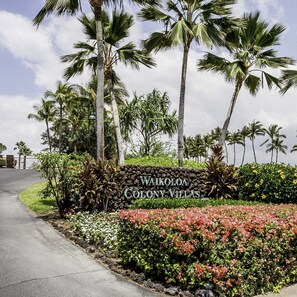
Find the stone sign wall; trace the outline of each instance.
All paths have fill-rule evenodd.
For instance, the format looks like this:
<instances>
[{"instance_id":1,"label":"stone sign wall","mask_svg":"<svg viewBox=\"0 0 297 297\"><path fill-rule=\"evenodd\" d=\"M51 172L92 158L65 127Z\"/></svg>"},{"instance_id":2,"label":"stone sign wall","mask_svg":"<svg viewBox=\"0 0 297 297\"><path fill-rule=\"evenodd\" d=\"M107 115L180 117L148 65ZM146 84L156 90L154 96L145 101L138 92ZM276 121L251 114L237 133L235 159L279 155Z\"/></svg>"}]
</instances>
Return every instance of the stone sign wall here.
<instances>
[{"instance_id":1,"label":"stone sign wall","mask_svg":"<svg viewBox=\"0 0 297 297\"><path fill-rule=\"evenodd\" d=\"M110 201L110 206L113 211L127 207L133 200L145 198L151 199L160 198L201 198L205 196L205 191L202 179L204 175L204 171L200 169L185 169L164 167L148 166L127 165L120 168L123 175L123 182L119 195Z\"/></svg>"}]
</instances>

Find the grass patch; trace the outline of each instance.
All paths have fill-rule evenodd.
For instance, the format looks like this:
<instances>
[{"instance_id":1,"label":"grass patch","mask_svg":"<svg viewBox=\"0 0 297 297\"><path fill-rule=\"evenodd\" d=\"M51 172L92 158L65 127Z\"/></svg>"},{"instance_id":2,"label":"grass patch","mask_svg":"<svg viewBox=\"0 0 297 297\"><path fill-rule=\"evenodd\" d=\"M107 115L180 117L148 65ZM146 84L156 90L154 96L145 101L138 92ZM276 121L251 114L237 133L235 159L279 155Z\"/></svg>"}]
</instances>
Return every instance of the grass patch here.
<instances>
[{"instance_id":1,"label":"grass patch","mask_svg":"<svg viewBox=\"0 0 297 297\"><path fill-rule=\"evenodd\" d=\"M54 198L50 197L45 199L40 197L42 196L38 193L45 188L46 184L46 182L40 182L38 183L33 185L27 188L19 194L20 199L27 207L38 215L43 215L48 213L52 211L56 208L57 208L56 203Z\"/></svg>"},{"instance_id":2,"label":"grass patch","mask_svg":"<svg viewBox=\"0 0 297 297\"><path fill-rule=\"evenodd\" d=\"M128 159L125 161L127 165L136 165L149 166L170 167L178 167L178 160L170 157L164 156L155 157L151 156L150 156L145 157L133 158ZM188 160L184 160L184 168L197 169L205 168L205 167L204 163L199 163L194 161Z\"/></svg>"}]
</instances>

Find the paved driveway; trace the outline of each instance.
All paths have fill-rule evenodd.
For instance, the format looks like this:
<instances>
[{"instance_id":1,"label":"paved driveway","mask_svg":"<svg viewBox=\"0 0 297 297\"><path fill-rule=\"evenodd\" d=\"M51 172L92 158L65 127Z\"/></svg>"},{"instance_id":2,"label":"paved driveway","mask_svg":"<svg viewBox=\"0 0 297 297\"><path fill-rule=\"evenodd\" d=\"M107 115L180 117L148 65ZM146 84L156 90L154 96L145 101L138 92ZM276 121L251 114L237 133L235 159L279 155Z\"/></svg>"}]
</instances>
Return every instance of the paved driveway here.
<instances>
[{"instance_id":1,"label":"paved driveway","mask_svg":"<svg viewBox=\"0 0 297 297\"><path fill-rule=\"evenodd\" d=\"M160 296L162 295L153 293L114 274L99 264L77 247L61 236L51 227L41 220L30 215L26 208L18 199L18 193L27 186L39 181L38 175L32 170L0 169L0 297L7 297L100 297L119 297Z\"/></svg>"}]
</instances>

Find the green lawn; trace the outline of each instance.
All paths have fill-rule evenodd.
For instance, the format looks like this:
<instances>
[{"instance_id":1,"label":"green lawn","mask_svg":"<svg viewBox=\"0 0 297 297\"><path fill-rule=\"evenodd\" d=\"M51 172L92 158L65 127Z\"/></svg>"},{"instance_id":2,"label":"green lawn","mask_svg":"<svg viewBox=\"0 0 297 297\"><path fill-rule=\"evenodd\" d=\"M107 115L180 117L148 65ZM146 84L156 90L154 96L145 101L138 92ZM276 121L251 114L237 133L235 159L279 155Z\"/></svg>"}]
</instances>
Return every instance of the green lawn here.
<instances>
[{"instance_id":1,"label":"green lawn","mask_svg":"<svg viewBox=\"0 0 297 297\"><path fill-rule=\"evenodd\" d=\"M56 208L56 203L54 198L45 198L47 199L42 198L39 194L39 192L45 188L46 182L40 182L38 183L33 185L25 189L19 196L21 201L30 209L38 215L42 215L46 214L50 212Z\"/></svg>"}]
</instances>

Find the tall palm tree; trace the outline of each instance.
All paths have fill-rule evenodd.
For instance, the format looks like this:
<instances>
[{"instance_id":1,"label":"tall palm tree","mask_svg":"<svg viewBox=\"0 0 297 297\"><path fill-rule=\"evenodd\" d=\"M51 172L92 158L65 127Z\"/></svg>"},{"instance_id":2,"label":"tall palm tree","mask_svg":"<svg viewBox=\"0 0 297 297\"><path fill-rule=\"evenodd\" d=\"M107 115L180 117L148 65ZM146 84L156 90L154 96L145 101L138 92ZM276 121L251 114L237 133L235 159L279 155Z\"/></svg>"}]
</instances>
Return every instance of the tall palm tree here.
<instances>
[{"instance_id":1,"label":"tall palm tree","mask_svg":"<svg viewBox=\"0 0 297 297\"><path fill-rule=\"evenodd\" d=\"M278 150L282 152L284 151L280 148L283 146L282 139L286 138L286 135L284 134L280 134L280 130L283 128L277 125L278 124L273 124L268 127L268 129L265 129L265 132L268 137L261 145L262 147L265 143L267 148L266 153L270 152L271 154L271 162L273 162L273 158L274 152L275 150L277 155L278 151Z\"/></svg>"},{"instance_id":2,"label":"tall palm tree","mask_svg":"<svg viewBox=\"0 0 297 297\"><path fill-rule=\"evenodd\" d=\"M115 85L119 83L119 80L114 70L114 66L119 62L125 65L129 65L133 68L138 69L140 64L150 67L155 65L149 55L143 51L136 48L136 46L131 42L122 44L123 40L128 37L130 28L131 28L134 22L133 16L126 13L113 11L111 18L104 10L102 13L103 32L104 46L104 64L105 76L108 88L112 106L113 118L117 142L119 162L122 166L124 163L124 152L123 143L120 126L120 122L118 108L115 93ZM80 20L84 27L84 32L87 38L87 42L77 42L74 46L78 51L73 54L63 56L62 61L71 63L69 67L65 70L65 76L67 80L74 75L82 73L84 70L85 66L90 67L94 71L97 67L97 53L95 43L96 45L96 24L94 19L90 19L85 14Z\"/></svg>"},{"instance_id":3,"label":"tall palm tree","mask_svg":"<svg viewBox=\"0 0 297 297\"><path fill-rule=\"evenodd\" d=\"M230 134L228 142L229 145L233 145L233 163L235 166L236 160L236 144L244 145L242 138L241 131L237 130L239 131L231 132Z\"/></svg>"},{"instance_id":4,"label":"tall palm tree","mask_svg":"<svg viewBox=\"0 0 297 297\"><path fill-rule=\"evenodd\" d=\"M31 113L26 117L29 119L34 119L40 122L44 121L46 125L46 129L47 141L49 146L49 150L51 153L52 149L49 124L52 120L53 122L54 114L54 101L52 100L45 100L43 97L41 105L34 105L33 108L35 112L36 113Z\"/></svg>"},{"instance_id":5,"label":"tall palm tree","mask_svg":"<svg viewBox=\"0 0 297 297\"><path fill-rule=\"evenodd\" d=\"M254 157L254 162L257 163L255 147L255 140L256 136L264 136L265 134L265 130L262 124L258 121L253 120L253 122L248 124L249 131L248 138L251 140L253 153Z\"/></svg>"},{"instance_id":6,"label":"tall palm tree","mask_svg":"<svg viewBox=\"0 0 297 297\"><path fill-rule=\"evenodd\" d=\"M241 134L243 148L243 152L241 165L243 165L245 157L246 147L246 139L249 135L250 134L250 130L248 126L246 124L241 130L240 132Z\"/></svg>"},{"instance_id":7,"label":"tall palm tree","mask_svg":"<svg viewBox=\"0 0 297 297\"><path fill-rule=\"evenodd\" d=\"M274 147L276 154L275 162L277 163L278 161L278 156L279 152L284 153L282 154L286 154L286 150L288 149L288 146L284 144L283 143L284 140L279 137L277 137L274 141Z\"/></svg>"},{"instance_id":8,"label":"tall palm tree","mask_svg":"<svg viewBox=\"0 0 297 297\"><path fill-rule=\"evenodd\" d=\"M102 18L102 11L103 5L109 6L120 5L124 2L121 0L88 0L89 4L94 16L96 24L97 67L97 77L96 106L96 115L97 155L97 159L104 159L104 66L103 62L104 52L104 48ZM39 26L43 21L47 15L54 13L59 16L62 15L74 15L77 13L82 12L82 0L45 0L44 5L33 20L33 25ZM153 4L157 2L157 0L133 0L131 1L140 4L146 3Z\"/></svg>"},{"instance_id":9,"label":"tall palm tree","mask_svg":"<svg viewBox=\"0 0 297 297\"><path fill-rule=\"evenodd\" d=\"M179 166L183 167L184 146L183 142L184 130L184 113L185 103L186 81L188 58L189 51L192 43L195 42L199 45L203 44L208 46L220 44L222 40L221 28L229 22L227 18L231 13L231 9L229 6L236 2L233 0L213 1L199 0L167 0L156 6L148 6L142 9L140 13L140 17L145 20L157 22L161 23L164 27L164 31L152 33L144 43L145 48L150 51L157 51L169 49L179 45L183 45L183 50L182 69L180 86L179 107L178 150L178 158Z\"/></svg>"},{"instance_id":10,"label":"tall palm tree","mask_svg":"<svg viewBox=\"0 0 297 297\"><path fill-rule=\"evenodd\" d=\"M198 60L198 71L205 70L223 74L227 81L234 82L235 88L230 103L226 118L224 122L220 139L218 144L223 145L229 125L239 93L244 84L252 95L256 95L260 88L263 87L265 82L269 89L275 86L280 87L280 79L263 70L266 69L277 69L281 67L285 67L293 63L293 59L286 57L277 57L277 53L274 47L279 44L280 35L286 28L280 24L276 24L269 29L267 22L259 20L260 14L258 11L257 13L245 14L243 18L243 24L236 28L226 35L225 41L225 45L233 59L232 61L207 52L203 59ZM259 76L255 75L258 72Z\"/></svg>"}]
</instances>

